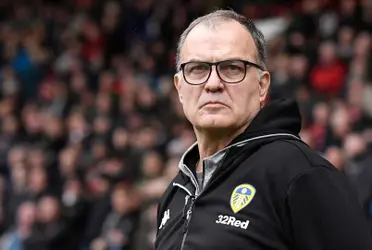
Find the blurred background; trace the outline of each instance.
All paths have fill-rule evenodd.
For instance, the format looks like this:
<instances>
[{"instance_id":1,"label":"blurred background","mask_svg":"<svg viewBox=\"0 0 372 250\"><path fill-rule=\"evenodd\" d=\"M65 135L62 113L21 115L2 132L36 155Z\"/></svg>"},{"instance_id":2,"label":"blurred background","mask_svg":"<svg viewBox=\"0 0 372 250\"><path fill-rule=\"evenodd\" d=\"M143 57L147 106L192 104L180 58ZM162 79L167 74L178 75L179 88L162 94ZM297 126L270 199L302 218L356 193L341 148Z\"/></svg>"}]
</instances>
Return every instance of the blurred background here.
<instances>
[{"instance_id":1,"label":"blurred background","mask_svg":"<svg viewBox=\"0 0 372 250\"><path fill-rule=\"evenodd\" d=\"M0 0L0 250L151 250L156 231L156 202L168 184L178 171L177 165L181 154L195 141L192 129L185 119L173 86L176 44L180 34L195 17L220 8L230 8L254 20L267 38L269 50L268 68L272 75L270 100L283 97L297 97L304 118L301 136L307 143L349 176L357 191L367 219L372 224L372 51L371 42L372 20L372 0L303 0L248 0L64 0L59 1L25 0Z\"/></svg>"}]
</instances>

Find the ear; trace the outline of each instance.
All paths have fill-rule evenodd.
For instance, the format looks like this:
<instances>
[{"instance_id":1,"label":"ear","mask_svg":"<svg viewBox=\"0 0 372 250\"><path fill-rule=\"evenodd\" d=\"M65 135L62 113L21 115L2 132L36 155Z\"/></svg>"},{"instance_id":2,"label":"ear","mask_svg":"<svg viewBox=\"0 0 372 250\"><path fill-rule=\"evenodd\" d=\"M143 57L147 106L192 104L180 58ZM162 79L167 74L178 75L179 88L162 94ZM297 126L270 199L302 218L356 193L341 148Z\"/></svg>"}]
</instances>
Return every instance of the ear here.
<instances>
[{"instance_id":1,"label":"ear","mask_svg":"<svg viewBox=\"0 0 372 250\"><path fill-rule=\"evenodd\" d=\"M270 73L267 71L263 71L259 82L259 89L260 103L262 103L265 101L269 90L271 79Z\"/></svg>"},{"instance_id":2,"label":"ear","mask_svg":"<svg viewBox=\"0 0 372 250\"><path fill-rule=\"evenodd\" d=\"M175 74L174 77L174 85L178 93L179 99L182 104L183 102L181 92L180 93L181 87L181 77L179 72Z\"/></svg>"}]
</instances>

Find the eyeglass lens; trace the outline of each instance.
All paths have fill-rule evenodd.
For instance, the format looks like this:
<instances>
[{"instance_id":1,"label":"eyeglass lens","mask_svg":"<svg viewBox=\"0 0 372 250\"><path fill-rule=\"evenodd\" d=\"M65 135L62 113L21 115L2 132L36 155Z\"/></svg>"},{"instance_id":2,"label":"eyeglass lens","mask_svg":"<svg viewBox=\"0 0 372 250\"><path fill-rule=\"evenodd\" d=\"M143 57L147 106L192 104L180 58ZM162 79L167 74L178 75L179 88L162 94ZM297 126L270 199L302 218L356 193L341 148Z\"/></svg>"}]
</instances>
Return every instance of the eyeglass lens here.
<instances>
[{"instance_id":1,"label":"eyeglass lens","mask_svg":"<svg viewBox=\"0 0 372 250\"><path fill-rule=\"evenodd\" d=\"M244 79L246 71L246 65L241 61L230 60L232 61L225 61L218 64L217 69L218 74L221 79L225 82L232 83L241 81ZM208 80L211 73L212 67L210 64L203 62L191 62L186 64L184 68L184 72L185 80L191 84L199 84L203 83Z\"/></svg>"}]
</instances>

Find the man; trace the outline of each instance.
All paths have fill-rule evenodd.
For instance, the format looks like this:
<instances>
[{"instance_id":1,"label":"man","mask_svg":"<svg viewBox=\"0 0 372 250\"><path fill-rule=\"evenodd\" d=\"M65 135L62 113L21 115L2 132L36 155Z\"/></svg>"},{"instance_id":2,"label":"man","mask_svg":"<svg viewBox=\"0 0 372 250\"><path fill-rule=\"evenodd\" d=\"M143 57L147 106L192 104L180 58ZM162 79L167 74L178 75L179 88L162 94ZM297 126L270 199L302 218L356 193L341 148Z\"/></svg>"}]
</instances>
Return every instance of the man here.
<instances>
[{"instance_id":1,"label":"man","mask_svg":"<svg viewBox=\"0 0 372 250\"><path fill-rule=\"evenodd\" d=\"M253 23L232 11L217 11L193 21L180 38L177 61L178 70L173 79L187 119L192 123L198 141L182 157L179 164L180 172L164 193L159 205L158 216L158 230L155 245L157 250L186 250L203 249L256 250L260 249L290 250L372 250L372 239L365 220L351 187L345 176L301 141L298 135L301 128L301 119L297 104L290 100L280 100L264 105L270 83L270 76L265 67L266 53L263 36Z\"/></svg>"}]
</instances>

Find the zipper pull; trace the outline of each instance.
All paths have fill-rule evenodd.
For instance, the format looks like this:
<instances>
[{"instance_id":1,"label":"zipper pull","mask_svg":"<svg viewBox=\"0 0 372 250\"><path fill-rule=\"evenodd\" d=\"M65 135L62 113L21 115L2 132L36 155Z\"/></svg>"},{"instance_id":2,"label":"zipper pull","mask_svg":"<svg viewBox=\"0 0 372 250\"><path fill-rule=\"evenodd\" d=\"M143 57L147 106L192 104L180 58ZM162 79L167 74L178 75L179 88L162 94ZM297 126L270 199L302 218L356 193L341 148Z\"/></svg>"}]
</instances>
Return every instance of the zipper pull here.
<instances>
[{"instance_id":1,"label":"zipper pull","mask_svg":"<svg viewBox=\"0 0 372 250\"><path fill-rule=\"evenodd\" d=\"M186 219L188 220L189 219L193 209L194 205L194 203L195 197L193 197L195 196L191 197L191 203L189 209L188 208Z\"/></svg>"},{"instance_id":2,"label":"zipper pull","mask_svg":"<svg viewBox=\"0 0 372 250\"><path fill-rule=\"evenodd\" d=\"M185 198L185 203L183 209L183 213L182 217L188 219L192 211L193 206L195 198L195 196L193 196L187 195ZM191 199L191 203L190 201Z\"/></svg>"},{"instance_id":3,"label":"zipper pull","mask_svg":"<svg viewBox=\"0 0 372 250\"><path fill-rule=\"evenodd\" d=\"M185 203L183 209L183 213L182 217L185 218L186 215L188 211L187 212L188 203L190 196L191 195L187 195L186 197L185 195Z\"/></svg>"},{"instance_id":4,"label":"zipper pull","mask_svg":"<svg viewBox=\"0 0 372 250\"><path fill-rule=\"evenodd\" d=\"M192 212L192 209L191 206L187 212L186 220L187 219L188 220L189 219Z\"/></svg>"},{"instance_id":5,"label":"zipper pull","mask_svg":"<svg viewBox=\"0 0 372 250\"><path fill-rule=\"evenodd\" d=\"M186 233L188 231L189 225L189 224L191 217L193 207L192 203L186 214L185 226L183 232L184 233Z\"/></svg>"},{"instance_id":6,"label":"zipper pull","mask_svg":"<svg viewBox=\"0 0 372 250\"><path fill-rule=\"evenodd\" d=\"M186 195L188 196L185 196L185 207L187 205L188 201L188 200L190 197L190 195Z\"/></svg>"}]
</instances>

